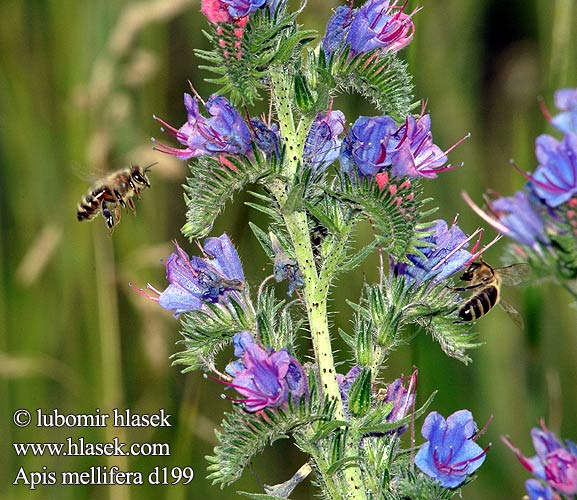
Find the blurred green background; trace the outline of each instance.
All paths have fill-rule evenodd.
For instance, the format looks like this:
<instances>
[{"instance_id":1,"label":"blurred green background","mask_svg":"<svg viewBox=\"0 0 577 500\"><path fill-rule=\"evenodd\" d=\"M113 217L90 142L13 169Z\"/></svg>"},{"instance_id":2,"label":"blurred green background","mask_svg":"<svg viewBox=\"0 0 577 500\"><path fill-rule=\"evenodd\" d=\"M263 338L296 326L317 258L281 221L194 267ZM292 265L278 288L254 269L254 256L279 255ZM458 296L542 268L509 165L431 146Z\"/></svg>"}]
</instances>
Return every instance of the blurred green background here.
<instances>
[{"instance_id":1,"label":"blurred green background","mask_svg":"<svg viewBox=\"0 0 577 500\"><path fill-rule=\"evenodd\" d=\"M4 499L168 499L235 498L235 490L259 491L261 482L271 484L288 479L305 460L290 443L279 443L256 460L240 482L222 491L205 481L206 456L215 444L214 430L229 403L219 397L223 387L197 373L182 375L168 357L177 350L178 325L171 315L135 293L128 284L165 286L162 263L184 223L184 165L151 150L150 135L161 136L153 112L178 126L186 119L181 100L189 79L204 96L211 93L191 49L207 45L200 32L205 23L197 0L124 1L4 0L0 3L0 439L0 497ZM436 143L445 149L469 131L473 136L450 155L451 162L466 165L426 184L426 194L435 198L441 217L449 220L460 212L460 225L469 233L480 224L460 198L463 189L477 201L488 187L509 195L525 181L507 163L511 157L527 171L535 167L533 138L550 130L539 109L537 96L541 95L552 110L552 91L563 86L577 86L577 1L568 0L420 0L423 9L415 16L416 38L405 53L415 77L416 97L428 100ZM389 358L389 380L419 367L419 397L422 402L434 389L440 389L433 408L446 415L460 408L471 409L481 427L492 414L495 419L480 444L494 443L475 483L464 489L464 499L520 499L528 475L498 438L507 433L528 455L533 453L528 431L544 416L550 428L568 438L577 439L577 335L575 305L566 293L549 283L529 288L504 291L525 317L525 330L520 332L500 309L478 322L483 346L472 353L473 363L467 367L443 355L438 346L424 335ZM143 193L136 218L127 213L111 238L102 219L80 224L75 220L76 204L98 174L134 163L143 165L158 161L150 175L153 188ZM98 465L148 473L154 467L193 467L197 476L188 486L39 486L34 490L12 484L20 467L28 471L83 471ZM12 422L13 412L21 408L77 414L128 408L137 413L155 413L161 408L172 415L169 428L17 428ZM127 442L169 443L171 456L119 458L29 456L16 458L12 442L58 442L70 437L96 442L112 440L116 436ZM245 225L249 217L260 217L245 206L241 194L218 221L213 234L227 230L237 246L253 288L270 272L270 265ZM335 327L349 328L350 314L345 298L358 298L363 278L374 278L374 262L368 262L362 271L340 280L333 303ZM300 23L322 30L336 1L310 0ZM336 101L352 122L358 113L375 113L356 96ZM487 261L498 264L503 241L488 252ZM313 490L303 483L293 498L313 498Z\"/></svg>"}]
</instances>

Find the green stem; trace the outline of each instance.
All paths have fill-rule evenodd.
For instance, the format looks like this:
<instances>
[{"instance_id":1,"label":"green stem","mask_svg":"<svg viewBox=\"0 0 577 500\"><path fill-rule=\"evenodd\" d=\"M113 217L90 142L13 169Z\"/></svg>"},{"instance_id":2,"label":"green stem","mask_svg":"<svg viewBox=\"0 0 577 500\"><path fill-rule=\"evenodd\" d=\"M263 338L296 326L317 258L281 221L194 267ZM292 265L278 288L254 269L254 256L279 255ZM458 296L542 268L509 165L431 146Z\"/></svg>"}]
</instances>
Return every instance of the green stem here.
<instances>
[{"instance_id":1,"label":"green stem","mask_svg":"<svg viewBox=\"0 0 577 500\"><path fill-rule=\"evenodd\" d=\"M315 357L317 364L323 396L335 404L335 418L339 420L345 419L342 403L338 386L328 324L327 307L328 292L331 276L335 274L328 268L323 268L322 277L318 275L311 244L308 219L305 210L283 211L284 221L292 241L297 262L305 283L303 292L306 306ZM313 120L302 117L296 128L292 108L292 78L280 68L271 68L272 92L282 136L286 146L283 170L284 181L271 183L269 187L282 209L286 201L288 189L292 184L302 162L305 137ZM366 499L360 468L355 464L347 467L344 471L344 494L340 492L339 497L351 500L362 500ZM344 456L356 456L358 444L348 440ZM326 479L334 482L333 478Z\"/></svg>"}]
</instances>

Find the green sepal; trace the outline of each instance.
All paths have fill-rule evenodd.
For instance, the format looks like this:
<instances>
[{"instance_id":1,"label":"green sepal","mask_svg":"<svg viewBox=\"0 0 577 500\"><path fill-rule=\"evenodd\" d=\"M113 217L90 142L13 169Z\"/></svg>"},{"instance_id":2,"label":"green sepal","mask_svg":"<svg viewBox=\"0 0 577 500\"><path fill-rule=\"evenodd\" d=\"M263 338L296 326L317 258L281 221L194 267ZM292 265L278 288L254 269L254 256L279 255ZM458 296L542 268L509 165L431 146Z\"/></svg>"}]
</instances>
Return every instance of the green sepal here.
<instances>
[{"instance_id":1,"label":"green sepal","mask_svg":"<svg viewBox=\"0 0 577 500\"><path fill-rule=\"evenodd\" d=\"M316 100L311 89L305 75L298 73L295 76L294 88L295 90L295 100L296 104L300 111L304 113L309 113L315 109Z\"/></svg>"},{"instance_id":2,"label":"green sepal","mask_svg":"<svg viewBox=\"0 0 577 500\"><path fill-rule=\"evenodd\" d=\"M394 403L388 403L382 407L374 410L365 417L358 427L358 431L360 435L377 434L382 434L390 432L409 424L422 416L431 404L438 391L434 391L423 405L414 412L410 411L405 417L393 422L384 421L392 409Z\"/></svg>"},{"instance_id":3,"label":"green sepal","mask_svg":"<svg viewBox=\"0 0 577 500\"><path fill-rule=\"evenodd\" d=\"M349 412L355 416L363 416L369 411L372 401L372 378L370 368L363 368L360 374L354 380L350 387L347 400Z\"/></svg>"}]
</instances>

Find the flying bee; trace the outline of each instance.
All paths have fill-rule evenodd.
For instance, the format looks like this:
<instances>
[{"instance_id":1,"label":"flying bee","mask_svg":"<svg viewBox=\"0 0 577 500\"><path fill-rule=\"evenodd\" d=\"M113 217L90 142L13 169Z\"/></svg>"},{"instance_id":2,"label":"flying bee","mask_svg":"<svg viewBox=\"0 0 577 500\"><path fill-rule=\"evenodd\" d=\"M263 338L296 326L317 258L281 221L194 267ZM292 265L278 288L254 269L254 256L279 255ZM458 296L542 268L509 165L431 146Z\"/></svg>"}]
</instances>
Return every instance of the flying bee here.
<instances>
[{"instance_id":1,"label":"flying bee","mask_svg":"<svg viewBox=\"0 0 577 500\"><path fill-rule=\"evenodd\" d=\"M466 286L451 289L458 291L472 291L472 293L458 311L459 317L464 321L473 321L488 313L498 302L520 329L523 324L520 315L512 305L501 299L501 285L516 286L525 281L531 273L531 267L526 263L519 263L501 268L494 268L481 259L469 265L460 278L461 280L470 283Z\"/></svg>"},{"instance_id":2,"label":"flying bee","mask_svg":"<svg viewBox=\"0 0 577 500\"><path fill-rule=\"evenodd\" d=\"M151 164L144 169L137 165L116 171L94 184L78 205L77 214L78 221L91 220L101 213L111 233L120 220L121 212L119 207L129 207L135 214L135 206L132 197L139 199L141 190L150 187L150 183L146 173L155 164Z\"/></svg>"}]
</instances>

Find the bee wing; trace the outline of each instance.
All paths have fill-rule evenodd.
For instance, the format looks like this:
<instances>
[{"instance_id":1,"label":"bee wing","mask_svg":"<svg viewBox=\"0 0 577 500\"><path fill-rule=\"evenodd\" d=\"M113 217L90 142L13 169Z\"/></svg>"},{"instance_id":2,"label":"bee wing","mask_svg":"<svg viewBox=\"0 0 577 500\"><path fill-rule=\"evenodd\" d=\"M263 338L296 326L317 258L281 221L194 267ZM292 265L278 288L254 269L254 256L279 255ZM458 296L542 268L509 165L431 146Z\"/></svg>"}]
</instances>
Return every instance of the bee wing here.
<instances>
[{"instance_id":1,"label":"bee wing","mask_svg":"<svg viewBox=\"0 0 577 500\"><path fill-rule=\"evenodd\" d=\"M501 299L499 303L501 307L508 315L517 326L519 329L524 330L524 324L523 319L518 311L509 303Z\"/></svg>"},{"instance_id":2,"label":"bee wing","mask_svg":"<svg viewBox=\"0 0 577 500\"><path fill-rule=\"evenodd\" d=\"M516 286L524 282L528 279L531 274L531 268L529 264L525 263L518 263L512 265L501 268L496 269L501 279L502 283L508 286Z\"/></svg>"}]
</instances>

